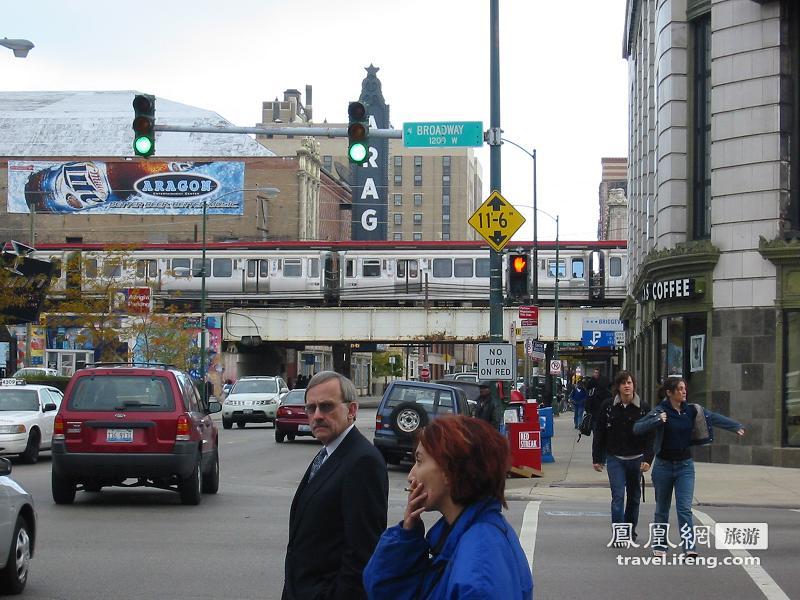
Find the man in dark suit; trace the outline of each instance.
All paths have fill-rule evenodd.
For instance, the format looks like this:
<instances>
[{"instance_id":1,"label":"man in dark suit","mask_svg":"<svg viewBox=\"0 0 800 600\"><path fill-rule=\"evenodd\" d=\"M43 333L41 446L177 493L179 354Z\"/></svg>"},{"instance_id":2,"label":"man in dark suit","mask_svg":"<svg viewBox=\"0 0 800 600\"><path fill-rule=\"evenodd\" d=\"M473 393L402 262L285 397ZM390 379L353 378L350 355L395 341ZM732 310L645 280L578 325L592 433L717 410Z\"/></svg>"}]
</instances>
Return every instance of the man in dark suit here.
<instances>
[{"instance_id":1,"label":"man in dark suit","mask_svg":"<svg viewBox=\"0 0 800 600\"><path fill-rule=\"evenodd\" d=\"M362 583L362 572L387 524L388 496L388 477L385 463L379 452L354 426L358 408L355 387L349 379L333 371L323 371L311 378L306 387L305 406L312 432L323 446L303 476L291 506L283 595L283 600L325 599L353 599L366 598Z\"/></svg>"}]
</instances>

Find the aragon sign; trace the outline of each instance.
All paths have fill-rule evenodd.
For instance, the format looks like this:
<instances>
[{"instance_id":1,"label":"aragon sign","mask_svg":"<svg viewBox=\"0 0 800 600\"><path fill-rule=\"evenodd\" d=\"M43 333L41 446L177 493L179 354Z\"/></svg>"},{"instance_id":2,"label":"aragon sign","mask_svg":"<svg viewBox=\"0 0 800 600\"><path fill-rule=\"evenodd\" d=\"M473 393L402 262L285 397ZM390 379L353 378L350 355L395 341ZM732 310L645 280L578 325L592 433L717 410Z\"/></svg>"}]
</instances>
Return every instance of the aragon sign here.
<instances>
[{"instance_id":1,"label":"aragon sign","mask_svg":"<svg viewBox=\"0 0 800 600\"><path fill-rule=\"evenodd\" d=\"M216 179L199 174L174 173L160 173L144 177L135 182L134 186L136 191L144 195L159 197L187 198L210 194L219 189L219 183Z\"/></svg>"}]
</instances>

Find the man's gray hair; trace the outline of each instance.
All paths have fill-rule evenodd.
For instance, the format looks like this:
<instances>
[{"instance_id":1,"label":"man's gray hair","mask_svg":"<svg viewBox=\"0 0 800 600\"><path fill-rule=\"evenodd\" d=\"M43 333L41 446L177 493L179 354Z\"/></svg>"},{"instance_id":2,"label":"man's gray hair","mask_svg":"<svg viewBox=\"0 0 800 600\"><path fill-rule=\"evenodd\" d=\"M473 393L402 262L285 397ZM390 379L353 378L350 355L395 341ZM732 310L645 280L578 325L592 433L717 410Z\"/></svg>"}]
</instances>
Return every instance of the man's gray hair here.
<instances>
[{"instance_id":1,"label":"man's gray hair","mask_svg":"<svg viewBox=\"0 0 800 600\"><path fill-rule=\"evenodd\" d=\"M331 379L337 379L339 382L341 396L344 403L348 403L357 401L357 392L354 383L348 378L334 371L321 371L312 377L306 386L306 393L312 388L325 382Z\"/></svg>"}]
</instances>

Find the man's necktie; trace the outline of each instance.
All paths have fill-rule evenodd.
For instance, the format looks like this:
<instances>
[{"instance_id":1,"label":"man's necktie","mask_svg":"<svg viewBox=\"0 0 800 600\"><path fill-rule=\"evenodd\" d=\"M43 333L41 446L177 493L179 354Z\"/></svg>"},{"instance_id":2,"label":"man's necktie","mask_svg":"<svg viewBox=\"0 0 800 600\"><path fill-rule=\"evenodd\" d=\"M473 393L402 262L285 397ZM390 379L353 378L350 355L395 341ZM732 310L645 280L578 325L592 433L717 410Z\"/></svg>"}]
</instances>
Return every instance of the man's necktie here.
<instances>
[{"instance_id":1,"label":"man's necktie","mask_svg":"<svg viewBox=\"0 0 800 600\"><path fill-rule=\"evenodd\" d=\"M312 463L310 472L308 480L311 481L318 471L322 465L327 455L327 450L323 447L320 451L315 457Z\"/></svg>"}]
</instances>

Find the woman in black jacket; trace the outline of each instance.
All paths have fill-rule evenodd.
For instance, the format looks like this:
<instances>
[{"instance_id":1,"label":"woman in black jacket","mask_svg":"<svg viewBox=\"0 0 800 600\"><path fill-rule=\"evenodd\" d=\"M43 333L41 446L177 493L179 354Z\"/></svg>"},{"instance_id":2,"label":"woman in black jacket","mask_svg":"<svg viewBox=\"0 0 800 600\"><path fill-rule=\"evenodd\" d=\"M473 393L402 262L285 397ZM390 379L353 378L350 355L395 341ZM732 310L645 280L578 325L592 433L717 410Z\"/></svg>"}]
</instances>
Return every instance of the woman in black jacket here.
<instances>
[{"instance_id":1,"label":"woman in black jacket","mask_svg":"<svg viewBox=\"0 0 800 600\"><path fill-rule=\"evenodd\" d=\"M615 397L606 401L598 411L592 447L593 468L600 473L606 465L612 495L611 508L612 523L631 523L632 537L635 541L641 494L641 474L649 470L653 457L652 436L641 436L633 434L633 424L640 418L649 412L649 407L641 401L636 391L635 377L628 371L620 371L614 380Z\"/></svg>"}]
</instances>

